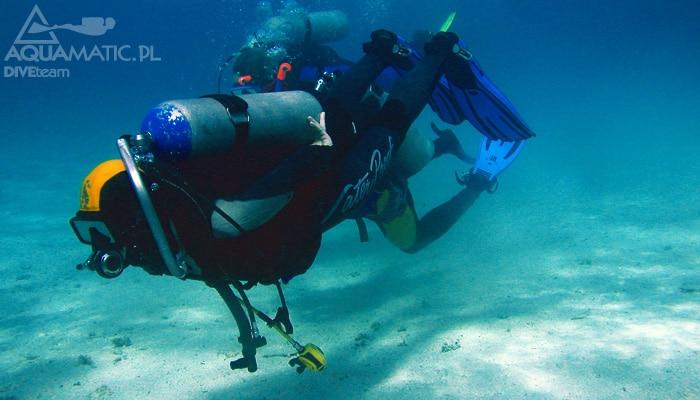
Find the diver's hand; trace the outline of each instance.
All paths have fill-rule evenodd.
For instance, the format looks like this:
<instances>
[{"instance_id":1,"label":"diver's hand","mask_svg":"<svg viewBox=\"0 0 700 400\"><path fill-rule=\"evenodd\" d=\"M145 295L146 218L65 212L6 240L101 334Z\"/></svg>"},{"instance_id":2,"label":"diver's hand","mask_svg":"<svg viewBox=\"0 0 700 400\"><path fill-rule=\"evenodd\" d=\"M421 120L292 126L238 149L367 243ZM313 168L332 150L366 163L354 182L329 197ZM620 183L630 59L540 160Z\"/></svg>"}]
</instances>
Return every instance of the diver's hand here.
<instances>
[{"instance_id":1,"label":"diver's hand","mask_svg":"<svg viewBox=\"0 0 700 400\"><path fill-rule=\"evenodd\" d=\"M321 146L334 146L331 138L328 134L326 130L325 116L325 112L320 112L320 121L316 121L313 117L309 116L307 118L309 125L315 128L318 132L318 136L316 140L310 145Z\"/></svg>"}]
</instances>

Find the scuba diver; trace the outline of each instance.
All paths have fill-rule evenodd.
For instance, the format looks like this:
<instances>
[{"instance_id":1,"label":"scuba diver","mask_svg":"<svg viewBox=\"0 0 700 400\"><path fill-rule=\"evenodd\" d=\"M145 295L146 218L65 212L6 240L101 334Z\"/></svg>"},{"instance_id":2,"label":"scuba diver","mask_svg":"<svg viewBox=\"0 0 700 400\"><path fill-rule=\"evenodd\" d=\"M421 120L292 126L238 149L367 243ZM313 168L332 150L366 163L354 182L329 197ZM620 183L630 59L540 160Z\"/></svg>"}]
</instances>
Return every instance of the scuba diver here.
<instances>
[{"instance_id":1,"label":"scuba diver","mask_svg":"<svg viewBox=\"0 0 700 400\"><path fill-rule=\"evenodd\" d=\"M265 21L260 29L250 36L240 50L229 57L219 65L217 91L221 92L223 73L232 65L234 85L233 92L239 94L293 90L304 90L311 93L324 73L329 77L338 72L347 71L352 62L339 56L327 43L339 40L345 37L349 29L349 22L345 14L338 10L333 10L307 13L296 5L285 8Z\"/></svg>"},{"instance_id":2,"label":"scuba diver","mask_svg":"<svg viewBox=\"0 0 700 400\"><path fill-rule=\"evenodd\" d=\"M291 337L293 330L280 284L306 272L316 257L323 233L348 218L354 218L385 180L401 149L410 147L406 139L411 125L425 106L442 78L466 91L480 76L469 76L474 73L473 58L466 57L454 33L438 32L425 45L424 53L394 81L387 99L376 113L359 125L352 118L368 88L387 68L405 62L405 54L397 51L399 40L392 32L380 30L363 47L365 55L337 80L320 101L306 92L294 91L233 96L216 94L195 99L175 100L162 103L147 113L138 135L121 137L117 142L121 159L104 162L95 168L83 182L79 212L69 221L78 239L92 248L92 253L80 267L90 269L107 278L115 278L129 265L141 267L150 274L200 280L217 290L237 322L243 357L231 362L231 369L247 368L251 373L257 369L256 350L267 342L258 332L256 316L280 333L298 352L290 362L300 372L325 368L325 354L314 344L302 345ZM520 147L520 142L501 142L485 139L484 145L490 157L479 158L471 172L459 178L468 188L467 197L489 186ZM259 283L276 285L282 303L273 319L252 306L244 292ZM375 217L384 221L383 211Z\"/></svg>"},{"instance_id":3,"label":"scuba diver","mask_svg":"<svg viewBox=\"0 0 700 400\"><path fill-rule=\"evenodd\" d=\"M480 146L478 171L484 171L485 160L492 160L484 182L470 182L462 176L457 176L457 182L466 187L448 201L428 212L422 219L418 218L407 180L426 166L429 161L443 155L450 154L467 163L473 163L475 159L466 155L453 131L439 128L432 122L431 127L438 137L431 142L413 126L406 137L410 144L396 155L403 162L391 164L387 178L355 216L362 242L368 240L367 230L362 218L367 218L377 224L387 239L401 250L413 253L427 246L448 231L468 209L482 192L494 190L496 176L511 163L520 151L522 143L485 142ZM348 32L348 20L342 12L335 10L307 14L300 8L292 12L281 13L268 20L258 32L250 38L233 59L234 85L232 93L273 92L292 90L304 90L321 99L333 85L335 80L350 68L351 63L324 44L341 39ZM481 76L476 81L489 87L484 91L465 91L442 77L431 96L429 103L438 116L446 122L456 125L467 119L488 137L512 140L526 138L531 134L506 98L486 78L474 62L470 66ZM370 87L358 106L351 110L353 120L361 131L371 116L377 113L386 97L386 88L390 89L394 81L422 57L416 48L423 48L433 34L428 31L417 31L411 43L400 40L393 52L393 66L382 72ZM440 30L448 30L455 16L453 12ZM471 59L472 55L463 49L465 57ZM495 100L478 98L489 95ZM421 149L410 153L404 149Z\"/></svg>"},{"instance_id":4,"label":"scuba diver","mask_svg":"<svg viewBox=\"0 0 700 400\"><path fill-rule=\"evenodd\" d=\"M267 20L259 30L249 38L239 51L228 57L219 67L217 90L220 94L223 74L231 63L234 83L230 91L234 94L277 92L287 90L303 90L315 94L327 90L339 76L349 69L352 63L338 55L334 50L326 45L344 38L349 30L349 21L343 12L336 10L306 13L301 7L292 7ZM469 61L470 72L466 77L449 80L443 75L436 85L428 102L431 108L442 121L451 125L457 125L466 120L485 137L506 142L524 140L534 135L508 99L485 74L464 43L459 42L461 56ZM380 97L388 91L399 76L403 75L421 58L424 45L434 35L429 30L416 31L411 41L399 37L394 53L394 64L382 72L371 86L368 95L373 94ZM438 31L444 32L449 30L456 16L453 11Z\"/></svg>"}]
</instances>

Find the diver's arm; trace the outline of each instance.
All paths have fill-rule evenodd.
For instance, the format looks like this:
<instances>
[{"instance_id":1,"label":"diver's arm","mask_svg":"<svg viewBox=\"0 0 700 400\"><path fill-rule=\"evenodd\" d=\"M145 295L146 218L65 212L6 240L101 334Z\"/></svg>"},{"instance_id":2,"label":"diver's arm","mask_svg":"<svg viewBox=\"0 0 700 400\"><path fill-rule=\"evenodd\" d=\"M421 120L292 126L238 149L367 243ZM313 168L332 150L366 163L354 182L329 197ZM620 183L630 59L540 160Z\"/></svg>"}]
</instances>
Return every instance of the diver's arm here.
<instances>
[{"instance_id":1,"label":"diver's arm","mask_svg":"<svg viewBox=\"0 0 700 400\"><path fill-rule=\"evenodd\" d=\"M318 131L318 138L309 146L303 147L284 160L271 171L259 179L238 198L243 199L263 198L273 195L292 192L298 188L300 184L323 174L328 171L332 163L334 152L333 142L326 131L325 122L325 113L322 112L318 121L311 117L307 117L308 123Z\"/></svg>"}]
</instances>

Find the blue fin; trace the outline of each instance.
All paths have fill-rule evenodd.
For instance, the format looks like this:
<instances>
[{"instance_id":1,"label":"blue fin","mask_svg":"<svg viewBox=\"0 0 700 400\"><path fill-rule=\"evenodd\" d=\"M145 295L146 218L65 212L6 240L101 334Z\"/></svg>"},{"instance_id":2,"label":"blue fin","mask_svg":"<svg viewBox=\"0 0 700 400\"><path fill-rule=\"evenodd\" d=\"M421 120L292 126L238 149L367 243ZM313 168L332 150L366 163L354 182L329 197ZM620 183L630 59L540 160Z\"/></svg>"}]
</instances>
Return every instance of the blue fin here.
<instances>
[{"instance_id":1,"label":"blue fin","mask_svg":"<svg viewBox=\"0 0 700 400\"><path fill-rule=\"evenodd\" d=\"M481 143L479 153L476 161L471 171L472 174L481 176L485 178L489 181L495 181L498 176L513 162L523 147L524 141L505 142L503 141L484 138Z\"/></svg>"},{"instance_id":2,"label":"blue fin","mask_svg":"<svg viewBox=\"0 0 700 400\"><path fill-rule=\"evenodd\" d=\"M465 50L461 50L459 54L463 60L460 80L465 82L456 83L443 76L436 85L429 102L431 109L439 116L442 121L456 126L466 120L486 137L493 140L512 141L523 140L535 135L526 124L513 105L485 74L471 54ZM388 90L395 80L407 72L393 67L388 69L378 78L378 83ZM404 40L400 39L401 45L410 49L410 57L414 63L422 59L422 55L414 49ZM463 47L462 41L459 47ZM452 76L455 73L453 67Z\"/></svg>"}]
</instances>

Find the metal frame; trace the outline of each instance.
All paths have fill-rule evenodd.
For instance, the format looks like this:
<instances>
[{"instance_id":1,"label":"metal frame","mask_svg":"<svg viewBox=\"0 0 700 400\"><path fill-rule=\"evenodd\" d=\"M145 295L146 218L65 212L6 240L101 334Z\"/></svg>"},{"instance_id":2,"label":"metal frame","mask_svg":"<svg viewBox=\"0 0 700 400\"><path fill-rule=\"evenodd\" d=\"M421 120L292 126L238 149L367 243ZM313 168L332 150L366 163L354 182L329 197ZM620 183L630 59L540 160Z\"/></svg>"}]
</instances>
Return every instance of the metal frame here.
<instances>
[{"instance_id":1,"label":"metal frame","mask_svg":"<svg viewBox=\"0 0 700 400\"><path fill-rule=\"evenodd\" d=\"M130 148L128 138L124 137L117 140L117 146L119 150L121 158L124 163L127 172L155 241L159 252L170 274L181 279L185 279L188 271L185 265L179 265L171 249L164 231L152 202L151 198L137 167L136 162Z\"/></svg>"}]
</instances>

